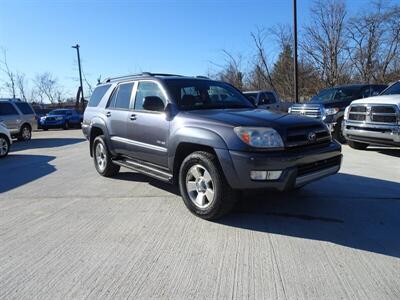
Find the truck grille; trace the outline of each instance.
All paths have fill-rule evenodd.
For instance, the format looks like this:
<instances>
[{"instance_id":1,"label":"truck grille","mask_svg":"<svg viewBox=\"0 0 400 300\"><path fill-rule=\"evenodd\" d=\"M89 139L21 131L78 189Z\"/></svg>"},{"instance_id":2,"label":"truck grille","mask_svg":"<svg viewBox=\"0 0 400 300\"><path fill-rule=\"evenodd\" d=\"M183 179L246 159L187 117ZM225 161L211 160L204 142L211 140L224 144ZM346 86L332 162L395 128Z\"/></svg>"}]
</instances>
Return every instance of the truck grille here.
<instances>
[{"instance_id":1,"label":"truck grille","mask_svg":"<svg viewBox=\"0 0 400 300\"><path fill-rule=\"evenodd\" d=\"M341 156L337 156L335 157L319 161L301 165L298 166L298 171L297 175L300 176L315 172L332 167L340 165L341 161Z\"/></svg>"},{"instance_id":2,"label":"truck grille","mask_svg":"<svg viewBox=\"0 0 400 300\"><path fill-rule=\"evenodd\" d=\"M331 137L329 131L325 126L317 124L318 125L313 125L299 126L288 128L286 134L286 147L290 149L301 148L319 145L324 144L331 141Z\"/></svg>"},{"instance_id":3,"label":"truck grille","mask_svg":"<svg viewBox=\"0 0 400 300\"><path fill-rule=\"evenodd\" d=\"M322 110L320 105L318 104L305 104L299 105L301 104L296 104L291 106L291 114L298 115L306 116L320 119L321 117L322 119Z\"/></svg>"},{"instance_id":4,"label":"truck grille","mask_svg":"<svg viewBox=\"0 0 400 300\"><path fill-rule=\"evenodd\" d=\"M348 119L352 121L357 121L371 123L378 123L393 124L397 122L398 117L397 110L396 106L392 105L370 104L366 105L353 105L350 107Z\"/></svg>"}]
</instances>

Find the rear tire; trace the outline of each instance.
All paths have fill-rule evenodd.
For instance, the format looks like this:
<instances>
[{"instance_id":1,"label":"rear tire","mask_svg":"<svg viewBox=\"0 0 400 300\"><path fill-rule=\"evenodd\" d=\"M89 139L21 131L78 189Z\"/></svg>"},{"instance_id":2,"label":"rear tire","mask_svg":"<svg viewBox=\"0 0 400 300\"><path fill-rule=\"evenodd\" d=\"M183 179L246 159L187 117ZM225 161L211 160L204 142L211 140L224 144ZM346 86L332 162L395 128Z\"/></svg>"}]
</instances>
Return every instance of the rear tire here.
<instances>
[{"instance_id":1,"label":"rear tire","mask_svg":"<svg viewBox=\"0 0 400 300\"><path fill-rule=\"evenodd\" d=\"M64 124L63 128L64 130L68 130L70 128L69 123L67 120Z\"/></svg>"},{"instance_id":2,"label":"rear tire","mask_svg":"<svg viewBox=\"0 0 400 300\"><path fill-rule=\"evenodd\" d=\"M366 148L370 145L368 144L352 141L348 140L350 141L347 141L348 145L352 148L358 150L366 150Z\"/></svg>"},{"instance_id":3,"label":"rear tire","mask_svg":"<svg viewBox=\"0 0 400 300\"><path fill-rule=\"evenodd\" d=\"M96 137L93 143L93 155L95 167L99 174L105 177L111 177L119 173L120 167L112 162L112 157L105 142L103 135L99 135L101 136Z\"/></svg>"},{"instance_id":4,"label":"rear tire","mask_svg":"<svg viewBox=\"0 0 400 300\"><path fill-rule=\"evenodd\" d=\"M18 135L18 140L21 141L28 141L30 140L32 135L30 126L29 126L25 124L21 127L20 132Z\"/></svg>"},{"instance_id":5,"label":"rear tire","mask_svg":"<svg viewBox=\"0 0 400 300\"><path fill-rule=\"evenodd\" d=\"M4 135L0 135L0 158L2 158L8 155L10 147L10 142L8 138Z\"/></svg>"},{"instance_id":6,"label":"rear tire","mask_svg":"<svg viewBox=\"0 0 400 300\"><path fill-rule=\"evenodd\" d=\"M199 151L191 154L185 158L181 165L179 173L179 187L184 203L191 213L206 220L216 220L229 212L233 207L237 199L237 194L227 183L216 156L207 152Z\"/></svg>"}]
</instances>

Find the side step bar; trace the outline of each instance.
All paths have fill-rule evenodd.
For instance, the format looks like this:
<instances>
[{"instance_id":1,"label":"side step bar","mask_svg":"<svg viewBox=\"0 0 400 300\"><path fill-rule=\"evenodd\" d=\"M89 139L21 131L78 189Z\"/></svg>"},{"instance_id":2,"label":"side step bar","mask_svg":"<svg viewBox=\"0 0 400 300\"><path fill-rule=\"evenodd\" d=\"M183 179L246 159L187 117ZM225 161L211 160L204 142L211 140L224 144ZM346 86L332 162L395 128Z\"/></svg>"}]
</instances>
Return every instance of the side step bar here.
<instances>
[{"instance_id":1,"label":"side step bar","mask_svg":"<svg viewBox=\"0 0 400 300\"><path fill-rule=\"evenodd\" d=\"M149 165L144 162L140 161L136 161L131 159L119 158L121 159L114 159L113 162L114 163L120 166L128 168L143 174L160 180L165 182L172 183L172 179L173 175L172 174L153 165Z\"/></svg>"}]
</instances>

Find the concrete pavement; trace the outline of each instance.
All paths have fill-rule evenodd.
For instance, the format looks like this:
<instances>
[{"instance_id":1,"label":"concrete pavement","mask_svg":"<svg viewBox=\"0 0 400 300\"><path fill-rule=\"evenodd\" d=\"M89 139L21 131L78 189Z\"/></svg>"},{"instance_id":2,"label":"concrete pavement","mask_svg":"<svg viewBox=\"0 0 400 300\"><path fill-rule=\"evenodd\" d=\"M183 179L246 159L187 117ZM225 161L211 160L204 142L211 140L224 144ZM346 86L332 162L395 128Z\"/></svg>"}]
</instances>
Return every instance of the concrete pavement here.
<instances>
[{"instance_id":1,"label":"concrete pavement","mask_svg":"<svg viewBox=\"0 0 400 300\"><path fill-rule=\"evenodd\" d=\"M290 194L282 194L273 192L246 195L237 205L234 212L219 222L208 222L195 217L188 212L174 188L125 169L115 178L103 178L96 173L88 152L88 145L79 130L37 132L30 143L15 143L9 156L0 161L0 299L70 299L97 298L167 299L400 299L400 149L357 151L344 146L344 162L340 174L318 181Z\"/></svg>"}]
</instances>

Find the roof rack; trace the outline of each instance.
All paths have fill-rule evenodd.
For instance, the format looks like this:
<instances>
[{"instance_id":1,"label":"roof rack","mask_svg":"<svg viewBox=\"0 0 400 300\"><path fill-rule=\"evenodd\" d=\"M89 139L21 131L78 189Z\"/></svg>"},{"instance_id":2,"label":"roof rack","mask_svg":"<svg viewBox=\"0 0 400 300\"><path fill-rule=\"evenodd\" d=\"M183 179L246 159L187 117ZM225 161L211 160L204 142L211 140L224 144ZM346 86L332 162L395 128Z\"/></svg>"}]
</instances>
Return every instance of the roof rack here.
<instances>
[{"instance_id":1,"label":"roof rack","mask_svg":"<svg viewBox=\"0 0 400 300\"><path fill-rule=\"evenodd\" d=\"M149 77L156 76L175 76L182 77L182 75L173 74L159 73L142 72L142 73L133 74L129 75L114 77L110 77L104 80L103 83L107 83L123 79L135 78L136 77L151 76Z\"/></svg>"}]
</instances>

